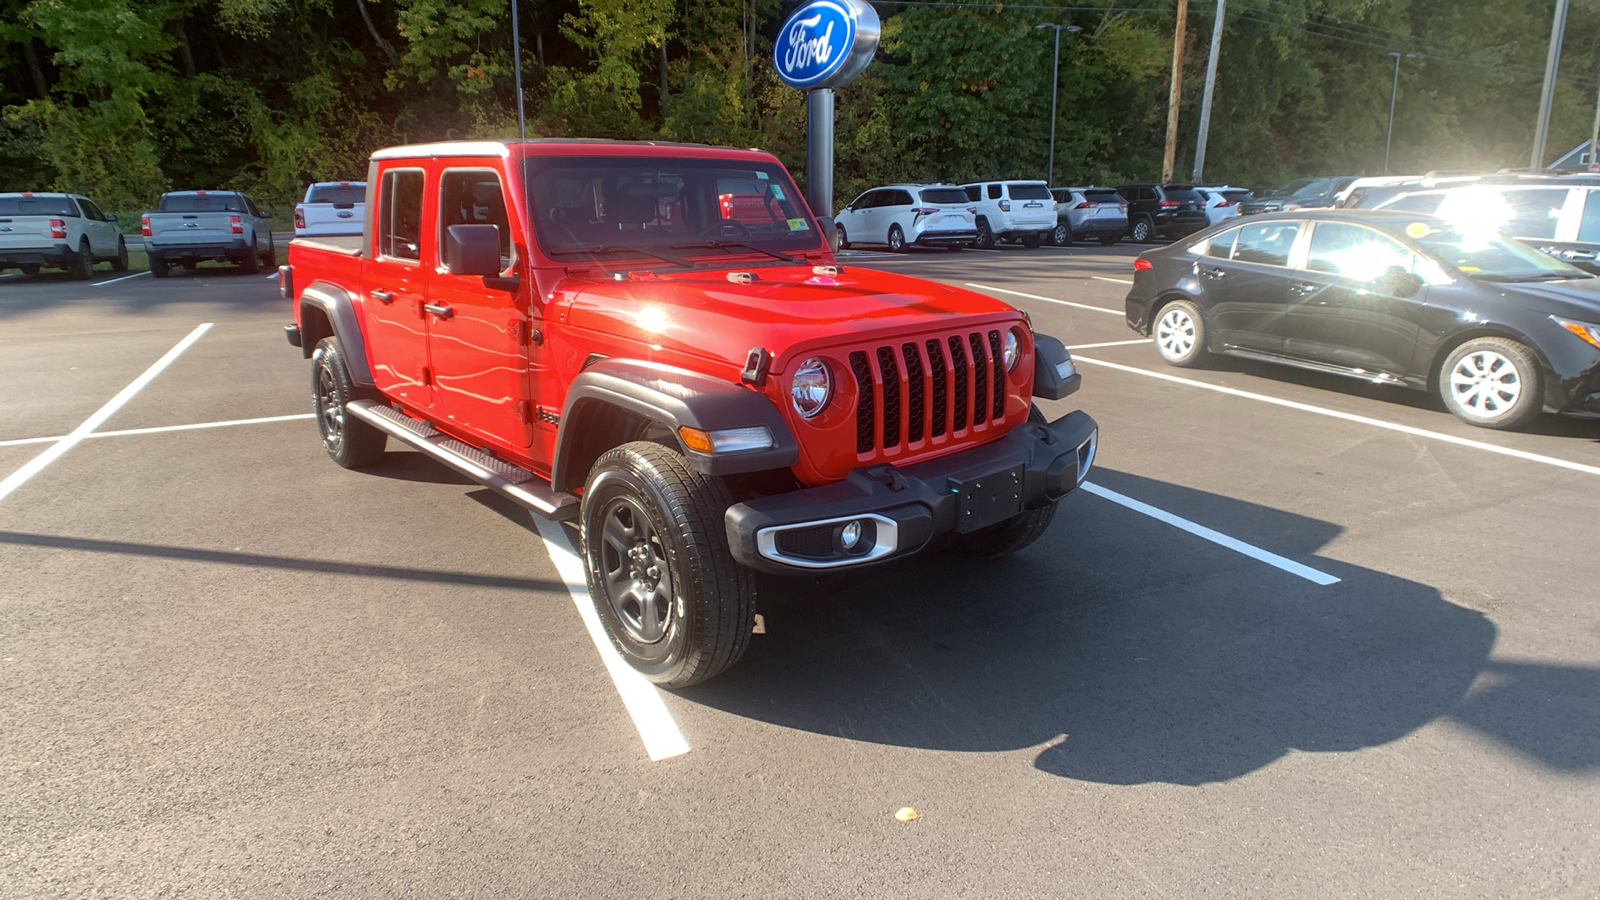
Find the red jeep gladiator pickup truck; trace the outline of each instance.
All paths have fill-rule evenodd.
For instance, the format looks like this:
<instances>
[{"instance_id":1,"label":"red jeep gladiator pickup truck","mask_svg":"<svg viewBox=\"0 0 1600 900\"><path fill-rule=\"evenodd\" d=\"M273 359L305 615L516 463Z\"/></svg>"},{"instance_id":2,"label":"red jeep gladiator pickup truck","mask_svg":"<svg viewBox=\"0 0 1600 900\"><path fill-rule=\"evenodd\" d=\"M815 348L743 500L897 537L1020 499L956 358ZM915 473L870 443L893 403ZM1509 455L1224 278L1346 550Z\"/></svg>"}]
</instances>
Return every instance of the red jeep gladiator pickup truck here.
<instances>
[{"instance_id":1,"label":"red jeep gladiator pickup truck","mask_svg":"<svg viewBox=\"0 0 1600 900\"><path fill-rule=\"evenodd\" d=\"M877 563L940 545L991 558L1025 547L1045 531L1059 499L1082 483L1096 452L1097 424L1081 410L1047 422L1030 398L1061 399L1082 380L1061 341L1033 332L1027 316L988 296L909 277L837 264L824 232L780 162L769 153L704 146L595 141L447 142L385 149L371 157L364 235L293 241L279 283L295 314L287 339L311 360L314 408L325 450L342 467L371 465L394 437L547 518L576 521L592 598L613 644L628 662L655 682L677 688L712 677L739 659L753 630L757 571L806 575Z\"/></svg>"}]
</instances>

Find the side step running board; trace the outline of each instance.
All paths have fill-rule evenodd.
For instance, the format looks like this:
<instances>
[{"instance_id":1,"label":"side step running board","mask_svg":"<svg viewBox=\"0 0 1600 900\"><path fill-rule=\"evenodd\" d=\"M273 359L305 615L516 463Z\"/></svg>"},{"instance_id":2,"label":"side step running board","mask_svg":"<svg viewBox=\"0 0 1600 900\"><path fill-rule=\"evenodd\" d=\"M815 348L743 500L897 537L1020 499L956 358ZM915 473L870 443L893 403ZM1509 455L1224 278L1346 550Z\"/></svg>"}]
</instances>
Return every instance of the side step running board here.
<instances>
[{"instance_id":1,"label":"side step running board","mask_svg":"<svg viewBox=\"0 0 1600 900\"><path fill-rule=\"evenodd\" d=\"M527 471L445 435L429 423L411 417L390 406L368 400L355 400L347 404L348 413L411 446L517 503L549 519L563 521L575 519L579 511L579 500L574 494L552 491L546 481Z\"/></svg>"}]
</instances>

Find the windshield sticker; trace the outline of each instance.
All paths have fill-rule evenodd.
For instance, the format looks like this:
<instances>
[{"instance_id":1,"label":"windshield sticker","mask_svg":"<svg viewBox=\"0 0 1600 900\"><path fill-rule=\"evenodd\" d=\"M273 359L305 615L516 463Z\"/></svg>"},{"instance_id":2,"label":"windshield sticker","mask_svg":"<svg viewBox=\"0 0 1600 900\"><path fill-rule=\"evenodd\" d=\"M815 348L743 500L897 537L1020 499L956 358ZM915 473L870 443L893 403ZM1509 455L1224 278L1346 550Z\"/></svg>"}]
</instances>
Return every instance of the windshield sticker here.
<instances>
[{"instance_id":1,"label":"windshield sticker","mask_svg":"<svg viewBox=\"0 0 1600 900\"><path fill-rule=\"evenodd\" d=\"M769 180L769 177L767 173L763 171L757 170L755 174L757 178L763 181Z\"/></svg>"},{"instance_id":2,"label":"windshield sticker","mask_svg":"<svg viewBox=\"0 0 1600 900\"><path fill-rule=\"evenodd\" d=\"M780 202L786 199L780 186L776 184L770 184L769 187L770 193Z\"/></svg>"},{"instance_id":3,"label":"windshield sticker","mask_svg":"<svg viewBox=\"0 0 1600 900\"><path fill-rule=\"evenodd\" d=\"M791 218L786 220L790 231L805 231L809 230L809 226L804 218Z\"/></svg>"}]
</instances>

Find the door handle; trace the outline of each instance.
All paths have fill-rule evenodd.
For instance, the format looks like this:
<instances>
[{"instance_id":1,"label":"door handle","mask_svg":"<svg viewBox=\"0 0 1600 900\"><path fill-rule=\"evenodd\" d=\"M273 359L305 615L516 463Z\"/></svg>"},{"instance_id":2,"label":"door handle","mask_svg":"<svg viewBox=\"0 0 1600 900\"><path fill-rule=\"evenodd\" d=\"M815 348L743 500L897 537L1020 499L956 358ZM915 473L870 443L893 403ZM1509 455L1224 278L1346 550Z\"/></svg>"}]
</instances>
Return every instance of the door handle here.
<instances>
[{"instance_id":1,"label":"door handle","mask_svg":"<svg viewBox=\"0 0 1600 900\"><path fill-rule=\"evenodd\" d=\"M448 319L453 317L453 308L447 305L441 304L424 304L422 308L426 312L431 313L442 319Z\"/></svg>"},{"instance_id":2,"label":"door handle","mask_svg":"<svg viewBox=\"0 0 1600 900\"><path fill-rule=\"evenodd\" d=\"M379 302L387 305L392 303L394 298L393 293L384 291L372 291L370 296Z\"/></svg>"},{"instance_id":3,"label":"door handle","mask_svg":"<svg viewBox=\"0 0 1600 900\"><path fill-rule=\"evenodd\" d=\"M1220 279L1226 276L1226 271L1212 268L1202 267L1201 272L1202 277L1209 279Z\"/></svg>"},{"instance_id":4,"label":"door handle","mask_svg":"<svg viewBox=\"0 0 1600 900\"><path fill-rule=\"evenodd\" d=\"M1300 281L1290 283L1289 288L1295 294L1304 296L1311 293L1316 290L1317 286L1312 283Z\"/></svg>"}]
</instances>

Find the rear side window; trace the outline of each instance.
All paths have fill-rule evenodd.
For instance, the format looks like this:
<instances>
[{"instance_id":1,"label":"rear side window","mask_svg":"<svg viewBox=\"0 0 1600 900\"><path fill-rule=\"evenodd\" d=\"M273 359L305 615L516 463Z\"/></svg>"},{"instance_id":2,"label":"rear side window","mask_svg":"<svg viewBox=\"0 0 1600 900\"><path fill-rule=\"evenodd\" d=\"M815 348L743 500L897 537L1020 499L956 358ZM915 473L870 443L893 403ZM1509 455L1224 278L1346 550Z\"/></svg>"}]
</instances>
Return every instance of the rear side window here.
<instances>
[{"instance_id":1,"label":"rear side window","mask_svg":"<svg viewBox=\"0 0 1600 900\"><path fill-rule=\"evenodd\" d=\"M498 174L491 170L453 170L444 172L440 182L440 217L439 248L442 261L446 230L449 226L467 224L495 226L498 231L502 270L509 266L511 261L511 239L508 215L503 192Z\"/></svg>"},{"instance_id":2,"label":"rear side window","mask_svg":"<svg viewBox=\"0 0 1600 900\"><path fill-rule=\"evenodd\" d=\"M912 202L909 192L902 190L896 190L891 193L892 198L891 205L896 206L910 206Z\"/></svg>"},{"instance_id":3,"label":"rear side window","mask_svg":"<svg viewBox=\"0 0 1600 900\"><path fill-rule=\"evenodd\" d=\"M964 204L970 201L965 190L957 188L929 188L920 190L921 202L939 204Z\"/></svg>"},{"instance_id":4,"label":"rear side window","mask_svg":"<svg viewBox=\"0 0 1600 900\"><path fill-rule=\"evenodd\" d=\"M975 202L981 199L981 186L970 186L963 189L969 201Z\"/></svg>"},{"instance_id":5,"label":"rear side window","mask_svg":"<svg viewBox=\"0 0 1600 900\"><path fill-rule=\"evenodd\" d=\"M352 207L365 201L366 188L364 184L350 184L346 185L315 185L310 188L306 203L330 203L336 206Z\"/></svg>"},{"instance_id":6,"label":"rear side window","mask_svg":"<svg viewBox=\"0 0 1600 900\"><path fill-rule=\"evenodd\" d=\"M420 243L424 178L422 170L391 170L384 175L380 200L380 212L378 224L378 253L383 256L408 260L420 260Z\"/></svg>"},{"instance_id":7,"label":"rear side window","mask_svg":"<svg viewBox=\"0 0 1600 900\"><path fill-rule=\"evenodd\" d=\"M71 199L64 197L14 197L0 197L0 216L63 216L78 217L79 212Z\"/></svg>"},{"instance_id":8,"label":"rear side window","mask_svg":"<svg viewBox=\"0 0 1600 900\"><path fill-rule=\"evenodd\" d=\"M1287 265L1290 251L1298 234L1300 224L1295 222L1270 222L1241 226L1231 259L1237 261L1283 266Z\"/></svg>"},{"instance_id":9,"label":"rear side window","mask_svg":"<svg viewBox=\"0 0 1600 900\"><path fill-rule=\"evenodd\" d=\"M1587 194L1577 239L1581 242L1600 243L1600 190L1590 189Z\"/></svg>"},{"instance_id":10,"label":"rear side window","mask_svg":"<svg viewBox=\"0 0 1600 900\"><path fill-rule=\"evenodd\" d=\"M1009 184L1008 188L1011 200L1049 200L1053 199L1047 187L1039 184Z\"/></svg>"},{"instance_id":11,"label":"rear side window","mask_svg":"<svg viewBox=\"0 0 1600 900\"><path fill-rule=\"evenodd\" d=\"M1443 194L1412 194L1404 196L1382 207L1382 209L1410 212L1431 215L1437 211L1443 199Z\"/></svg>"},{"instance_id":12,"label":"rear side window","mask_svg":"<svg viewBox=\"0 0 1600 900\"><path fill-rule=\"evenodd\" d=\"M1204 256L1221 259L1231 259L1236 240L1239 234L1240 229L1234 228L1215 235L1209 240L1204 250Z\"/></svg>"},{"instance_id":13,"label":"rear side window","mask_svg":"<svg viewBox=\"0 0 1600 900\"><path fill-rule=\"evenodd\" d=\"M1000 199L1002 192L1002 185L996 184L987 185L987 197L990 199Z\"/></svg>"},{"instance_id":14,"label":"rear side window","mask_svg":"<svg viewBox=\"0 0 1600 900\"><path fill-rule=\"evenodd\" d=\"M1101 190L1089 190L1083 192L1084 198L1090 201L1101 203L1108 203L1119 204L1125 202L1125 197L1113 190L1103 189Z\"/></svg>"},{"instance_id":15,"label":"rear side window","mask_svg":"<svg viewBox=\"0 0 1600 900\"><path fill-rule=\"evenodd\" d=\"M1512 236L1551 239L1555 237L1556 226L1569 191L1562 189L1507 190L1501 193L1507 217L1501 229Z\"/></svg>"},{"instance_id":16,"label":"rear side window","mask_svg":"<svg viewBox=\"0 0 1600 900\"><path fill-rule=\"evenodd\" d=\"M159 200L158 211L165 212L193 213L206 212L243 212L243 204L238 194L167 194Z\"/></svg>"}]
</instances>

